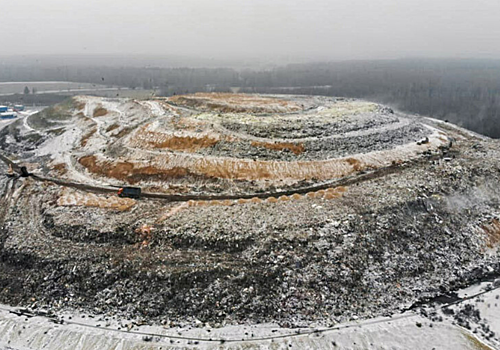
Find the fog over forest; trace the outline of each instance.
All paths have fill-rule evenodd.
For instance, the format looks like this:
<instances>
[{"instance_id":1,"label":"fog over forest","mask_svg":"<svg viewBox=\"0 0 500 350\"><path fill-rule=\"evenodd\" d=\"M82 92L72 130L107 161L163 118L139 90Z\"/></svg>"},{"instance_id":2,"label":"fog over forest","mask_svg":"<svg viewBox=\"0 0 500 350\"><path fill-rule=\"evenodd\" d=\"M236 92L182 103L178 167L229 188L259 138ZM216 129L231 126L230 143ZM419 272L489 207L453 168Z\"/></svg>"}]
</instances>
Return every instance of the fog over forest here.
<instances>
[{"instance_id":1,"label":"fog over forest","mask_svg":"<svg viewBox=\"0 0 500 350\"><path fill-rule=\"evenodd\" d=\"M211 0L171 0L167 1L97 0L16 0L2 4L2 26L0 40L5 50L0 50L0 81L67 81L118 86L149 91L165 96L196 91L230 91L308 94L356 97L382 102L404 111L423 114L447 120L494 137L500 137L499 109L500 77L500 46L496 44L500 35L500 2L488 0L404 0L345 1L337 0ZM1 98L31 103L46 104L57 102L62 96L48 94L29 96L21 91L19 96Z\"/></svg>"}]
</instances>

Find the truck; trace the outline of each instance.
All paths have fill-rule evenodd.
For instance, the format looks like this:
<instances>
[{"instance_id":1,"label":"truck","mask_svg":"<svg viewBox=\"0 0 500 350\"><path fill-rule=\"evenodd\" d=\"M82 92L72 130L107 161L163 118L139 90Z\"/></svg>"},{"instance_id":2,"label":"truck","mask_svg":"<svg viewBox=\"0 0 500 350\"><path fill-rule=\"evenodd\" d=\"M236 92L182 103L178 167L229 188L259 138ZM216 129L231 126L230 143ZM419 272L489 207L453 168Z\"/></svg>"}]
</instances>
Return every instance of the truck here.
<instances>
[{"instance_id":1,"label":"truck","mask_svg":"<svg viewBox=\"0 0 500 350\"><path fill-rule=\"evenodd\" d=\"M141 194L141 188L135 187L123 187L118 189L118 196L124 198L122 197L131 198L137 199L140 198Z\"/></svg>"}]
</instances>

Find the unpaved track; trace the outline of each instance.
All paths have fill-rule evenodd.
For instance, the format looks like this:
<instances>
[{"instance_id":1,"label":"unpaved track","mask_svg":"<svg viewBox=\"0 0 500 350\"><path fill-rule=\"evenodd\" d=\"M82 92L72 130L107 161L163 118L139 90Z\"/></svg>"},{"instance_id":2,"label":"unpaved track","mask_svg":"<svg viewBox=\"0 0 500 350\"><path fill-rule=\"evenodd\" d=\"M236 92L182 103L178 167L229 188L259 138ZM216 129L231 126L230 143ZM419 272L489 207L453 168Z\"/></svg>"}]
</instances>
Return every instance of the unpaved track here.
<instances>
[{"instance_id":1,"label":"unpaved track","mask_svg":"<svg viewBox=\"0 0 500 350\"><path fill-rule=\"evenodd\" d=\"M186 202L192 200L198 201L199 200L207 201L212 200L227 200L250 199L255 198L266 199L271 197L290 196L294 194L305 194L334 187L343 186L349 186L354 184L388 175L402 170L402 169L418 165L433 160L442 159L443 153L427 157L423 157L401 164L396 164L355 175L349 176L320 183L315 185L288 190L273 192L266 192L249 194L229 195L231 194L215 195L173 195L165 194L144 192L140 195L144 198L161 199L171 202ZM30 177L37 181L46 182L50 182L62 186L90 192L103 193L116 193L118 188L97 186L54 178L35 175L31 173ZM8 165L12 165L13 169L20 174L20 166L8 158L0 154L0 159Z\"/></svg>"},{"instance_id":2,"label":"unpaved track","mask_svg":"<svg viewBox=\"0 0 500 350\"><path fill-rule=\"evenodd\" d=\"M96 332L95 336L119 337L128 339L131 343L138 342L143 338L142 348L146 349L177 348L174 343L196 344L198 348L208 349L215 348L221 349L245 347L251 349L266 346L269 341L285 346L292 343L298 346L308 344L309 346L321 344L323 348L342 339L343 332L353 338L351 342L362 342L364 337L369 337L371 331L375 330L388 335L385 341L390 342L399 337L398 333L394 333L394 329L406 328L415 329L410 333L411 345L405 344L410 348L417 346L415 333L421 329L414 326L418 323L428 323L428 319L422 317L418 312L408 311L389 317L382 317L354 322L346 322L331 327L317 328L277 329L277 333L271 333L263 327L260 331L256 328L252 330L252 337L249 336L244 327L240 327L239 334L235 334L238 330L229 331L224 336L224 329L214 329L211 337L202 334L203 330L190 332L181 335L181 332L159 330L155 328L141 327L135 330L116 329L112 327L99 327L91 321L81 320L64 319L58 316L41 314L28 309L13 308L8 306L0 305L0 321L2 325L0 333L0 339L5 342L21 343L14 332L2 332L6 327L6 322L13 328L17 327L16 323L20 322L29 328L33 327L32 323L41 328L51 330L50 335L46 337L46 345L50 342L49 349L68 341L57 332L56 328L80 338L80 346L85 349L88 343L95 345L96 341L85 341L85 334ZM445 317L444 323L435 323L435 328L441 328L443 338L454 344L447 348L469 348L466 341L456 343L467 330L456 325L450 326L452 320ZM428 306L439 311L469 301L478 299L487 294L498 295L499 284L497 287L479 292L444 305L436 305L432 303ZM489 349L487 344L498 345L497 341L490 339L486 343L484 338L479 337L476 343L480 348ZM424 332L432 339L426 341L436 346L437 337L430 332ZM145 338L154 340L146 345ZM403 348L399 346L390 348ZM37 343L33 340L31 344ZM48 334L48 330L43 333ZM384 328L385 332L380 330Z\"/></svg>"}]
</instances>

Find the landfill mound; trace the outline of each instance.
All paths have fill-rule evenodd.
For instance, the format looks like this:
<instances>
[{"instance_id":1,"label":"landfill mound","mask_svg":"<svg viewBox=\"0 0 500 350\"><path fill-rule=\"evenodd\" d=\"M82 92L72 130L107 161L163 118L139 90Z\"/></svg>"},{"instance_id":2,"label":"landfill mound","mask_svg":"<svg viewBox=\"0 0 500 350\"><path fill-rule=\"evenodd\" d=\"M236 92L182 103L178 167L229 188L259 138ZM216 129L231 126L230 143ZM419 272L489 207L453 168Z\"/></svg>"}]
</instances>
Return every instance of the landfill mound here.
<instances>
[{"instance_id":1,"label":"landfill mound","mask_svg":"<svg viewBox=\"0 0 500 350\"><path fill-rule=\"evenodd\" d=\"M26 178L0 177L2 187L1 212L0 303L53 311L68 310L166 325L207 324L216 327L228 324L275 322L285 327L305 327L392 314L410 308L413 304L450 292L500 272L498 249L500 209L500 144L455 126L425 117L406 115L371 102L327 97L212 94L198 94L140 101L79 96L10 125L0 132L2 154L27 168L34 176ZM141 187L149 198L129 199L95 189L131 186Z\"/></svg>"},{"instance_id":2,"label":"landfill mound","mask_svg":"<svg viewBox=\"0 0 500 350\"><path fill-rule=\"evenodd\" d=\"M197 94L146 101L77 97L33 115L17 126L13 125L0 140L8 152L16 155L25 150L45 159L43 168L32 168L50 176L97 185L138 185L148 192L203 194L241 194L270 192L274 190L304 187L370 170L378 169L414 159L424 151L434 151L450 143L446 134L422 122L373 103L349 99L312 97L271 96L230 94ZM10 137L24 141L20 145L4 142Z\"/></svg>"}]
</instances>

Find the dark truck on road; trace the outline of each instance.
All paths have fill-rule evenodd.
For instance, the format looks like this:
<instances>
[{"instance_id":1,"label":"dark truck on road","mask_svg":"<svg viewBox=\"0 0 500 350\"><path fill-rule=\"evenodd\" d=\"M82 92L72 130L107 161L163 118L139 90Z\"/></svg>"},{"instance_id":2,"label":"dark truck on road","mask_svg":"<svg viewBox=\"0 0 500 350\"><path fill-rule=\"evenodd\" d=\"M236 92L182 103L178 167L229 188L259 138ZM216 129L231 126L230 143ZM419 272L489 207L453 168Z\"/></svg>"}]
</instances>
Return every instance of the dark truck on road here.
<instances>
[{"instance_id":1,"label":"dark truck on road","mask_svg":"<svg viewBox=\"0 0 500 350\"><path fill-rule=\"evenodd\" d=\"M141 194L141 188L135 187L123 187L118 190L118 196L121 197L133 198L135 199L140 198Z\"/></svg>"}]
</instances>

